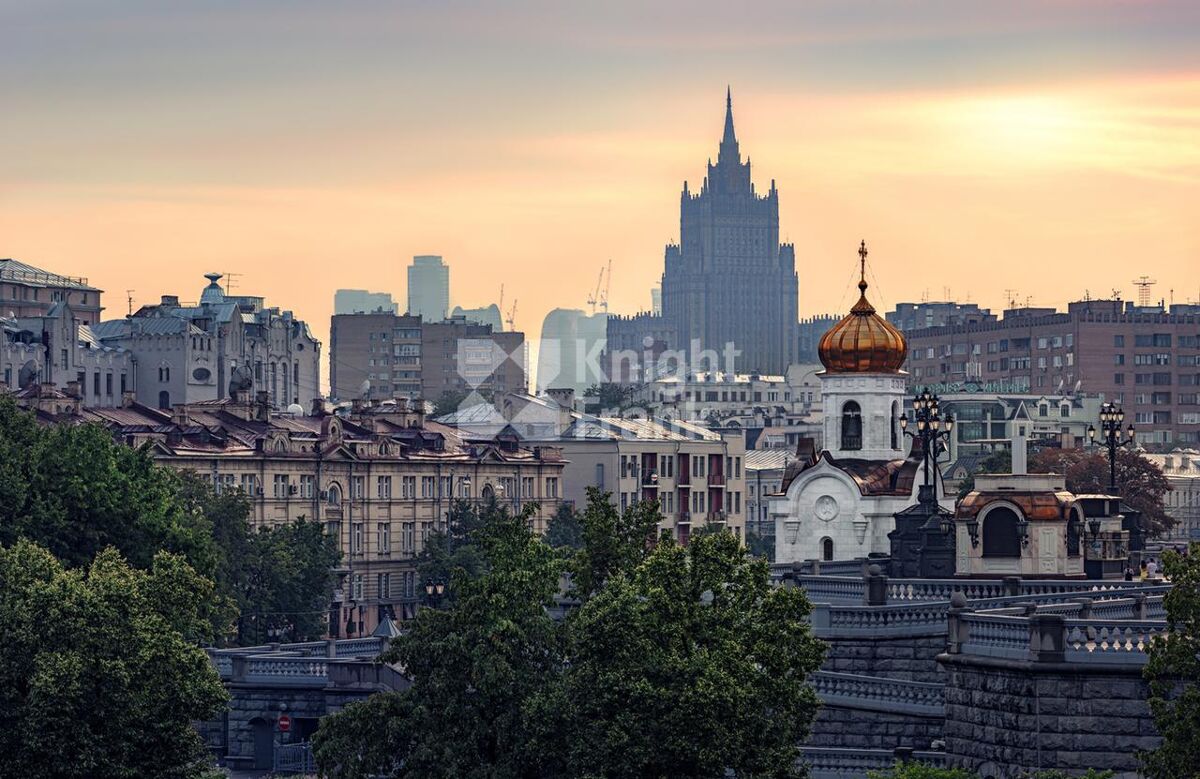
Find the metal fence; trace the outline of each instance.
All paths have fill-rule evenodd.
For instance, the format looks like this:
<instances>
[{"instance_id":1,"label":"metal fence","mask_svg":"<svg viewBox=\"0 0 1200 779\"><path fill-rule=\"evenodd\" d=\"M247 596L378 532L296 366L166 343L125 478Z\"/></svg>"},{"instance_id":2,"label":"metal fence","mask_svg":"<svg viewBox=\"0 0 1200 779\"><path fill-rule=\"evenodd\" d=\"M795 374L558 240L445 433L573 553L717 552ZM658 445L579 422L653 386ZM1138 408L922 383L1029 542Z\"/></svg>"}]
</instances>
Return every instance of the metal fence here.
<instances>
[{"instance_id":1,"label":"metal fence","mask_svg":"<svg viewBox=\"0 0 1200 779\"><path fill-rule=\"evenodd\" d=\"M276 745L274 753L273 766L274 773L287 774L315 774L316 770L310 743L305 741L300 743Z\"/></svg>"}]
</instances>

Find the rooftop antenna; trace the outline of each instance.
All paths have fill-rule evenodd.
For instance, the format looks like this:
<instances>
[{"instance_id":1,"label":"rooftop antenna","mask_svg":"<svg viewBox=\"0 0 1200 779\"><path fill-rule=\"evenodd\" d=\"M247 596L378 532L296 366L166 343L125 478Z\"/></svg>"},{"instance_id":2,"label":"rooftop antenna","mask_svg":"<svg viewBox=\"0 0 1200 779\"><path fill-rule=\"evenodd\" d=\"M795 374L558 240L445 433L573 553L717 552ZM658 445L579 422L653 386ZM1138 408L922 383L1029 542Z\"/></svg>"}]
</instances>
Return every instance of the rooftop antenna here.
<instances>
[{"instance_id":1,"label":"rooftop antenna","mask_svg":"<svg viewBox=\"0 0 1200 779\"><path fill-rule=\"evenodd\" d=\"M226 272L222 274L226 282L226 286L225 291L227 295L232 293L237 278L245 274L238 272Z\"/></svg>"},{"instance_id":2,"label":"rooftop antenna","mask_svg":"<svg viewBox=\"0 0 1200 779\"><path fill-rule=\"evenodd\" d=\"M1150 287L1158 282L1143 275L1132 282L1138 289L1138 303L1139 307L1146 307L1150 305Z\"/></svg>"},{"instance_id":3,"label":"rooftop antenna","mask_svg":"<svg viewBox=\"0 0 1200 779\"><path fill-rule=\"evenodd\" d=\"M1013 289L1005 289L1004 292L1010 309L1015 309L1017 306L1017 298L1016 300L1017 290Z\"/></svg>"},{"instance_id":4,"label":"rooftop antenna","mask_svg":"<svg viewBox=\"0 0 1200 779\"><path fill-rule=\"evenodd\" d=\"M130 289L126 289L127 297L128 312L127 316L131 317L133 309L133 293L137 290Z\"/></svg>"}]
</instances>

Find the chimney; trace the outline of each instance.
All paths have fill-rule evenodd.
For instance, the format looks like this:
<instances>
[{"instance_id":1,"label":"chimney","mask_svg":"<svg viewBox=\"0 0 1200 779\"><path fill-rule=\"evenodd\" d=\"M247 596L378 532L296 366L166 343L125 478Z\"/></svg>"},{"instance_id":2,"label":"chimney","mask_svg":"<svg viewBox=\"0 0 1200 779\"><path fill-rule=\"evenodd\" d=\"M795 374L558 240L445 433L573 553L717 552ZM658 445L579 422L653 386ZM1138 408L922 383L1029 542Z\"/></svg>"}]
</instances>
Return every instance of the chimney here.
<instances>
[{"instance_id":1,"label":"chimney","mask_svg":"<svg viewBox=\"0 0 1200 779\"><path fill-rule=\"evenodd\" d=\"M179 305L179 299L177 295L162 295L160 304L163 306L170 306L175 307Z\"/></svg>"},{"instance_id":2,"label":"chimney","mask_svg":"<svg viewBox=\"0 0 1200 779\"><path fill-rule=\"evenodd\" d=\"M125 390L122 394L122 408L130 408L135 404L136 400L135 392L131 390Z\"/></svg>"},{"instance_id":3,"label":"chimney","mask_svg":"<svg viewBox=\"0 0 1200 779\"><path fill-rule=\"evenodd\" d=\"M266 422L270 421L270 406L269 393L265 390L256 392L255 409L255 420Z\"/></svg>"},{"instance_id":4,"label":"chimney","mask_svg":"<svg viewBox=\"0 0 1200 779\"><path fill-rule=\"evenodd\" d=\"M547 388L546 395L556 402L560 407L569 410L574 410L575 392L574 388Z\"/></svg>"},{"instance_id":5,"label":"chimney","mask_svg":"<svg viewBox=\"0 0 1200 779\"><path fill-rule=\"evenodd\" d=\"M1028 473L1028 456L1026 428L1025 423L1018 422L1014 424L1014 432L1011 441L1011 472L1015 475L1024 475Z\"/></svg>"},{"instance_id":6,"label":"chimney","mask_svg":"<svg viewBox=\"0 0 1200 779\"><path fill-rule=\"evenodd\" d=\"M73 380L66 383L65 394L69 397L77 399L81 397L80 384L77 380Z\"/></svg>"},{"instance_id":7,"label":"chimney","mask_svg":"<svg viewBox=\"0 0 1200 779\"><path fill-rule=\"evenodd\" d=\"M173 407L172 414L172 423L180 427L186 427L190 425L190 416L186 404L179 404Z\"/></svg>"},{"instance_id":8,"label":"chimney","mask_svg":"<svg viewBox=\"0 0 1200 779\"><path fill-rule=\"evenodd\" d=\"M325 402L324 398L318 396L313 398L311 404L310 415L316 417L324 416L326 413Z\"/></svg>"}]
</instances>

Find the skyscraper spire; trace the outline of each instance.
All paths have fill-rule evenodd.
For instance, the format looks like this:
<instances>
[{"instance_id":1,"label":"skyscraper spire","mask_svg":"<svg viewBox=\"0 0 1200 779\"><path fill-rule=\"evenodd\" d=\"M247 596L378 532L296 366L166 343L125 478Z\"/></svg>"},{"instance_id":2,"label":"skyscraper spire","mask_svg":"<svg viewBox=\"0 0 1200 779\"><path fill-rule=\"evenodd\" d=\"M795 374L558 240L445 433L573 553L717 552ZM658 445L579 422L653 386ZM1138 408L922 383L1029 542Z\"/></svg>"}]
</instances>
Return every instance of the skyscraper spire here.
<instances>
[{"instance_id":1,"label":"skyscraper spire","mask_svg":"<svg viewBox=\"0 0 1200 779\"><path fill-rule=\"evenodd\" d=\"M735 150L737 146L732 113L731 89L727 84L727 96L725 122L723 136L721 146L732 145Z\"/></svg>"}]
</instances>

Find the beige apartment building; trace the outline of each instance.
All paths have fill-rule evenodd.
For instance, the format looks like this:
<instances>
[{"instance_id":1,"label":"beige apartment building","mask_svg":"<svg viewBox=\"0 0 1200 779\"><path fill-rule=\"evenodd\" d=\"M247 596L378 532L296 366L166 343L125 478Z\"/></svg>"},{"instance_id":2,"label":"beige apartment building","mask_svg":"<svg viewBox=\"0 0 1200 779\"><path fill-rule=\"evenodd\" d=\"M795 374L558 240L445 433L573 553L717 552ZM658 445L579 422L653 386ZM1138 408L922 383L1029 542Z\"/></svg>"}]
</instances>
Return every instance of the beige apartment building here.
<instances>
[{"instance_id":1,"label":"beige apartment building","mask_svg":"<svg viewBox=\"0 0 1200 779\"><path fill-rule=\"evenodd\" d=\"M561 450L564 464L562 498L581 508L585 505L589 485L611 493L614 503L622 510L640 500L658 500L663 516L663 527L685 544L693 531L708 524L724 525L742 539L745 532L745 451L742 434L724 435L692 423L663 419L600 417L574 411L574 393L570 390L550 390L547 396L537 397L515 393L504 396L497 405L479 404L439 418L440 422L460 429L465 437L486 439L501 434L513 436L534 447L551 446Z\"/></svg>"},{"instance_id":2,"label":"beige apartment building","mask_svg":"<svg viewBox=\"0 0 1200 779\"><path fill-rule=\"evenodd\" d=\"M251 401L244 392L238 398L182 406L169 413L131 400L116 408L82 408L77 400L49 386L23 392L19 402L38 411L42 422L91 421L105 425L117 439L135 447L150 442L154 458L177 469L193 471L211 482L218 491L240 490L250 497L255 525L281 525L303 517L324 523L342 549L341 584L330 605L330 634L368 635L384 615L410 619L426 596L416 568L432 531L445 528L453 498L474 501L495 497L516 512L531 502L538 504L532 526L540 533L559 505L565 464L558 449L552 446L526 447L510 437L465 442L456 431L428 420L401 400L391 404L357 404L347 416L283 414L272 411L267 396Z\"/></svg>"}]
</instances>

